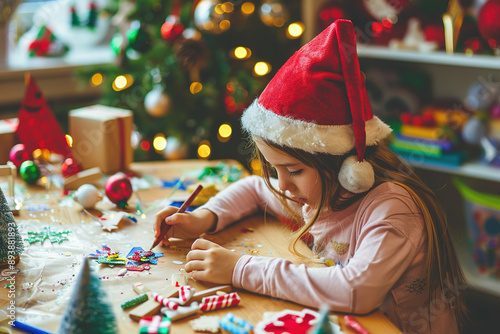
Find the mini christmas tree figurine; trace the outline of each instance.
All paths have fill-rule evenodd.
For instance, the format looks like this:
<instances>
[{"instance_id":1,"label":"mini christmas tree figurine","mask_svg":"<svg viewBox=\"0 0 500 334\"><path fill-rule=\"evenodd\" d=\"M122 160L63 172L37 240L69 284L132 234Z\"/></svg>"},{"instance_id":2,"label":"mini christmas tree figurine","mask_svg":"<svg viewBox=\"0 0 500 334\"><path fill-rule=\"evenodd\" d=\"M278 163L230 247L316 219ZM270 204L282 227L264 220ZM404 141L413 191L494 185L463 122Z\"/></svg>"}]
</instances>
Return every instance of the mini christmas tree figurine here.
<instances>
[{"instance_id":1,"label":"mini christmas tree figurine","mask_svg":"<svg viewBox=\"0 0 500 334\"><path fill-rule=\"evenodd\" d=\"M329 316L329 310L328 306L324 305L320 308L320 315L318 319L317 318L317 323L309 333L312 334L334 334L338 333L338 332L334 326L330 323Z\"/></svg>"},{"instance_id":2,"label":"mini christmas tree figurine","mask_svg":"<svg viewBox=\"0 0 500 334\"><path fill-rule=\"evenodd\" d=\"M87 24L88 27L93 29L97 26L96 25L98 14L97 6L95 2L95 1L91 1L89 7L89 15L88 19Z\"/></svg>"},{"instance_id":3,"label":"mini christmas tree figurine","mask_svg":"<svg viewBox=\"0 0 500 334\"><path fill-rule=\"evenodd\" d=\"M13 265L19 261L19 256L23 249L23 242L18 230L16 222L5 197L1 189L0 190L0 267L7 265Z\"/></svg>"},{"instance_id":4,"label":"mini christmas tree figurine","mask_svg":"<svg viewBox=\"0 0 500 334\"><path fill-rule=\"evenodd\" d=\"M31 75L26 75L26 90L18 116L19 120L19 124L16 131L18 137L25 146L26 150L30 153L37 149L47 149L51 152L58 153L66 157L71 156L71 150L66 140L65 135L61 129L34 79Z\"/></svg>"},{"instance_id":5,"label":"mini christmas tree figurine","mask_svg":"<svg viewBox=\"0 0 500 334\"><path fill-rule=\"evenodd\" d=\"M82 263L79 275L75 281L71 295L58 329L57 333L64 334L68 333L77 334L85 334L89 333L98 334L113 334L118 333L115 317L110 306L106 301L106 292L100 288L100 283L98 278L91 270L88 257L84 257Z\"/></svg>"}]
</instances>

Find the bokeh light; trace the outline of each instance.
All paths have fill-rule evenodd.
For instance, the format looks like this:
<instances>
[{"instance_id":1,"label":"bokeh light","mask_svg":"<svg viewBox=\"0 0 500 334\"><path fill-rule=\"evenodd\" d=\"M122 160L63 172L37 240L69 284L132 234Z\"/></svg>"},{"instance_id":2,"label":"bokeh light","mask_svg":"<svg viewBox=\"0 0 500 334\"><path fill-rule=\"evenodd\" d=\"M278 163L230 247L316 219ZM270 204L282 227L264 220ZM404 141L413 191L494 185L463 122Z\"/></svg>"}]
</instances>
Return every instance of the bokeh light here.
<instances>
[{"instance_id":1,"label":"bokeh light","mask_svg":"<svg viewBox=\"0 0 500 334\"><path fill-rule=\"evenodd\" d=\"M305 28L304 24L301 22L294 22L289 25L287 29L287 38L292 39L296 39L300 37L303 33Z\"/></svg>"},{"instance_id":2,"label":"bokeh light","mask_svg":"<svg viewBox=\"0 0 500 334\"><path fill-rule=\"evenodd\" d=\"M167 142L165 136L162 134L157 134L154 139L153 141L153 145L154 149L158 152L162 152L165 148L167 144Z\"/></svg>"},{"instance_id":3,"label":"bokeh light","mask_svg":"<svg viewBox=\"0 0 500 334\"><path fill-rule=\"evenodd\" d=\"M259 76L263 76L267 74L271 71L271 66L269 63L263 62L257 62L254 67L254 71L255 75Z\"/></svg>"},{"instance_id":4,"label":"bokeh light","mask_svg":"<svg viewBox=\"0 0 500 334\"><path fill-rule=\"evenodd\" d=\"M205 140L201 141L197 151L198 155L199 158L203 159L207 159L210 157L211 153L211 146L209 141Z\"/></svg>"},{"instance_id":5,"label":"bokeh light","mask_svg":"<svg viewBox=\"0 0 500 334\"><path fill-rule=\"evenodd\" d=\"M198 93L202 90L203 86L200 82L192 82L190 86L190 91L193 95Z\"/></svg>"}]
</instances>

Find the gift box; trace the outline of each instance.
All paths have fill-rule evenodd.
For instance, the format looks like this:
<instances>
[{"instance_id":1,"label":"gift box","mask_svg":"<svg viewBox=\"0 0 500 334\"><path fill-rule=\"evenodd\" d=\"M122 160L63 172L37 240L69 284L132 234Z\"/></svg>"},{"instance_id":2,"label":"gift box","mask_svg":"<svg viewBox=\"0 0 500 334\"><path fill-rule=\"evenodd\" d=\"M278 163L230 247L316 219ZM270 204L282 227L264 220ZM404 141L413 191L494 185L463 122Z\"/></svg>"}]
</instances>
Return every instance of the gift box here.
<instances>
[{"instance_id":1,"label":"gift box","mask_svg":"<svg viewBox=\"0 0 500 334\"><path fill-rule=\"evenodd\" d=\"M0 165L5 165L9 161L9 157L10 151L13 146L19 142L15 134L17 128L18 122L18 118L13 118L7 119L0 120Z\"/></svg>"},{"instance_id":2,"label":"gift box","mask_svg":"<svg viewBox=\"0 0 500 334\"><path fill-rule=\"evenodd\" d=\"M133 124L133 113L129 110L100 105L94 105L72 110L69 113L69 133L73 140L72 150L75 158L81 165L83 169L87 169L95 167L99 167L102 172L106 174L111 174L128 169L129 164L133 161L133 150L131 144L131 136Z\"/></svg>"}]
</instances>

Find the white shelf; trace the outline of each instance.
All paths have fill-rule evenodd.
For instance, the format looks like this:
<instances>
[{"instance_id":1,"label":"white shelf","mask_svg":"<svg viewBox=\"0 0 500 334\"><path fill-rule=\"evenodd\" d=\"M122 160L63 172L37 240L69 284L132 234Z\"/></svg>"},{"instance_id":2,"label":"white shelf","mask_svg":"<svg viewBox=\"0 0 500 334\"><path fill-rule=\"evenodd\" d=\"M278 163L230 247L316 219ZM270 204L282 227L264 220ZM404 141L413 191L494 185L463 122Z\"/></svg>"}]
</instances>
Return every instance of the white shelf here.
<instances>
[{"instance_id":1,"label":"white shelf","mask_svg":"<svg viewBox=\"0 0 500 334\"><path fill-rule=\"evenodd\" d=\"M116 58L109 45L105 45L82 49L73 49L68 52L62 57L30 57L24 52L17 50L9 56L9 68L0 68L0 74L5 73L11 73L36 70L45 71L59 69L73 68L90 65L110 64L114 62Z\"/></svg>"},{"instance_id":2,"label":"white shelf","mask_svg":"<svg viewBox=\"0 0 500 334\"><path fill-rule=\"evenodd\" d=\"M392 49L386 47L374 46L368 46L359 43L357 49L359 58L367 58L399 61L415 63L419 63L443 65L480 68L493 69L500 69L500 57L484 55L466 55L462 53L449 54L443 51L425 52L412 51Z\"/></svg>"},{"instance_id":3,"label":"white shelf","mask_svg":"<svg viewBox=\"0 0 500 334\"><path fill-rule=\"evenodd\" d=\"M449 166L420 162L422 163L409 162L412 166L417 168L447 173L451 174L476 178L496 182L500 182L500 167L491 166L477 162L467 162L462 165L458 167Z\"/></svg>"}]
</instances>

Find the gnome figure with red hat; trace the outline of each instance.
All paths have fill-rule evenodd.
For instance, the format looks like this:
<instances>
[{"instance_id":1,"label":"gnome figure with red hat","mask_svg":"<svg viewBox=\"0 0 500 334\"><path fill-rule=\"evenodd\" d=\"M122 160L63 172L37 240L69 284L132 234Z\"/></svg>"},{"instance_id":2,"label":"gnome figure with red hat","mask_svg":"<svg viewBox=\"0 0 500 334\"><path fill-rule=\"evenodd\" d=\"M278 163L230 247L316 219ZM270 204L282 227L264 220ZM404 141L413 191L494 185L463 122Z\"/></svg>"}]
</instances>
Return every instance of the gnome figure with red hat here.
<instances>
[{"instance_id":1,"label":"gnome figure with red hat","mask_svg":"<svg viewBox=\"0 0 500 334\"><path fill-rule=\"evenodd\" d=\"M261 94L242 115L242 126L255 144L256 154L262 165L263 176L250 176L237 181L213 197L203 206L189 213L175 214L177 208L166 208L157 214L155 227L158 232L163 222L174 226L162 241L166 246L169 237L194 238L205 232L217 232L234 222L259 211L267 212L286 221L294 220L297 228L291 247L295 252L300 239L310 241L316 259L321 259L327 265L323 268L309 268L303 265L296 265L285 259L237 254L205 239L196 240L187 256L186 270L194 279L219 284L231 284L238 288L291 301L314 308L324 304L332 311L363 314L379 309L405 333L458 333L458 326L464 309L460 291L467 286L452 244L444 213L432 191L386 145L385 140L391 132L391 128L372 113L356 52L356 36L352 23L347 20L337 20L292 56L277 73Z\"/></svg>"}]
</instances>

